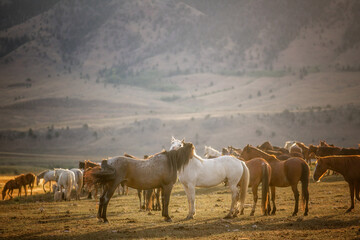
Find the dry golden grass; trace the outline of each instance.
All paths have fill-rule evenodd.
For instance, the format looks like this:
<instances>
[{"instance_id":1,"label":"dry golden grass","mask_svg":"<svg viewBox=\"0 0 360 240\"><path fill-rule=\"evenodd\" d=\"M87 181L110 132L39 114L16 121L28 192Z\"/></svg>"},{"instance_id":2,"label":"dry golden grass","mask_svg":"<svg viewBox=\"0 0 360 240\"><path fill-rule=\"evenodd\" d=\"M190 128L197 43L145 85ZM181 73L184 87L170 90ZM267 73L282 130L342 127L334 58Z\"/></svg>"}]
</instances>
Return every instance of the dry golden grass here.
<instances>
[{"instance_id":1,"label":"dry golden grass","mask_svg":"<svg viewBox=\"0 0 360 240\"><path fill-rule=\"evenodd\" d=\"M150 213L143 211L139 211L139 204L135 190L131 189L128 196L119 196L115 193L109 204L108 213L109 224L99 223L96 217L97 205L95 200L88 200L84 195L80 201L62 202L54 202L52 194L44 194L40 186L36 187L34 196L22 197L0 202L0 220L2 224L0 228L1 238L22 239L31 239L35 238L48 239L104 239L137 238L165 239L174 238L219 239L323 239L329 238L336 239L355 239L360 238L360 211L358 201L353 212L348 214L344 213L349 204L349 196L347 184L340 176L328 176L325 182L317 183L310 182L310 209L309 216L303 217L301 209L298 217L291 217L294 202L292 193L290 188L277 188L277 206L278 210L275 216L261 216L260 203L254 217L249 217L252 196L249 192L247 197L245 215L231 220L222 219L226 214L230 205L230 194L228 189L221 185L208 189L196 189L196 205L197 213L194 220L182 221L186 216L188 210L186 197L181 184L177 183L172 193L169 210L173 219L172 223L164 222L160 212L154 211ZM1 186L11 176L4 176L0 178ZM16 191L13 196L17 196Z\"/></svg>"}]
</instances>

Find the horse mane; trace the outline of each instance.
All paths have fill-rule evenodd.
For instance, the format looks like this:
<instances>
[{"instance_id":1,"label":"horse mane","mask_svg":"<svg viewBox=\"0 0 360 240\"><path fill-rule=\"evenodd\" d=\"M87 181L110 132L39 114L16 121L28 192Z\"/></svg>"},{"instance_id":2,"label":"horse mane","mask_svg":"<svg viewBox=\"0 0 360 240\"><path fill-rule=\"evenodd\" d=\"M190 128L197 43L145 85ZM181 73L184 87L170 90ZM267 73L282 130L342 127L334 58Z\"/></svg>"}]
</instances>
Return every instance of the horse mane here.
<instances>
[{"instance_id":1,"label":"horse mane","mask_svg":"<svg viewBox=\"0 0 360 240\"><path fill-rule=\"evenodd\" d=\"M179 169L183 169L189 162L192 157L195 156L194 151L194 145L191 143L184 143L182 147L177 150L166 151L164 150L157 154L153 156L155 156L159 154L165 154L168 160L170 170L176 173Z\"/></svg>"},{"instance_id":2,"label":"horse mane","mask_svg":"<svg viewBox=\"0 0 360 240\"><path fill-rule=\"evenodd\" d=\"M100 164L93 162L89 160L86 160L84 161L85 165L84 163L84 169L86 169L90 167L93 167L100 166Z\"/></svg>"}]
</instances>

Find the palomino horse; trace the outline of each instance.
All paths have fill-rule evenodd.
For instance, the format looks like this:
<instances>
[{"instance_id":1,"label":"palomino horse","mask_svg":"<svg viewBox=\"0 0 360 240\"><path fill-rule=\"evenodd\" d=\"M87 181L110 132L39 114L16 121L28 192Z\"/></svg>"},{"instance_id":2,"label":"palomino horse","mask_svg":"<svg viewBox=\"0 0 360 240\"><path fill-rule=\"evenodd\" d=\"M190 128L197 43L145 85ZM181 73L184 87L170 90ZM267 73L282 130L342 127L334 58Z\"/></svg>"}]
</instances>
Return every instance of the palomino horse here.
<instances>
[{"instance_id":1,"label":"palomino horse","mask_svg":"<svg viewBox=\"0 0 360 240\"><path fill-rule=\"evenodd\" d=\"M245 162L245 163L249 170L250 174L250 178L249 185L252 189L253 197L253 206L251 211L250 216L254 215L258 198L258 187L261 182L262 184L262 202L261 206L263 215L268 215L269 195L269 186L271 174L271 168L269 164L265 160L261 158L255 158L250 160ZM230 146L226 148L223 148L223 152L229 153L224 155L234 155L235 152L239 156L241 155L237 153L236 149ZM242 209L240 214L243 214L244 209ZM243 159L237 157L238 159L243 161Z\"/></svg>"},{"instance_id":2,"label":"palomino horse","mask_svg":"<svg viewBox=\"0 0 360 240\"><path fill-rule=\"evenodd\" d=\"M247 145L243 150L241 155L245 160L249 160L253 158L258 157L265 159L269 163L271 167L271 178L270 182L271 192L271 198L273 205L273 209L271 214L275 214L276 210L275 199L275 187L286 187L291 186L294 194L295 200L295 206L293 216L297 215L298 211L299 193L297 185L300 180L302 184L302 202L305 203L305 208L304 215L306 216L308 213L308 209L309 193L308 189L309 179L310 170L308 164L301 158L296 157L292 157L286 160L281 161L274 156L268 154L261 150L251 146Z\"/></svg>"},{"instance_id":3,"label":"palomino horse","mask_svg":"<svg viewBox=\"0 0 360 240\"><path fill-rule=\"evenodd\" d=\"M54 171L52 170L45 170L43 171L37 175L37 187L39 184L41 179L44 179L43 188L43 189L46 194L45 186L47 182L49 182L49 186L50 190L48 191L51 191L51 181L56 181L55 178Z\"/></svg>"},{"instance_id":4,"label":"palomino horse","mask_svg":"<svg viewBox=\"0 0 360 240\"><path fill-rule=\"evenodd\" d=\"M360 200L360 195L359 197L360 187L360 155L340 155L338 156L332 156L318 157L316 164L313 177L315 181L319 181L323 177L325 173L328 169L335 171L343 175L344 179L348 183L350 192L351 204L350 208L345 212L349 213L354 207L354 192L356 192L356 197L359 202Z\"/></svg>"},{"instance_id":5,"label":"palomino horse","mask_svg":"<svg viewBox=\"0 0 360 240\"><path fill-rule=\"evenodd\" d=\"M244 204L249 182L249 171L244 162L239 160L232 156L225 156L209 159L203 159L196 154L194 149L194 156L190 159L189 163L182 168L178 169L179 173L179 180L182 184L187 195L189 206L189 212L186 220L194 218L195 212L195 187L200 187L207 188L215 186L227 180L230 189L232 193L232 201L230 211L224 218L231 218L236 217L239 212L244 208ZM170 150L178 149L184 145L184 141L178 140L172 137ZM238 208L239 202L240 200L240 211Z\"/></svg>"},{"instance_id":6,"label":"palomino horse","mask_svg":"<svg viewBox=\"0 0 360 240\"><path fill-rule=\"evenodd\" d=\"M19 193L20 191L21 186L18 185L14 179L10 179L12 180L7 181L4 186L2 192L2 200L4 200L7 194L11 199L13 198L12 195L14 189L19 189Z\"/></svg>"},{"instance_id":7,"label":"palomino horse","mask_svg":"<svg viewBox=\"0 0 360 240\"><path fill-rule=\"evenodd\" d=\"M168 222L172 221L168 211L169 202L172 189L177 180L177 172L185 166L193 156L194 152L194 147L192 143L185 143L183 147L177 150L169 151L163 151L153 156L146 160L137 160L121 156L106 160L102 160L101 167L98 171L93 171L92 175L97 183L104 185L104 190L100 200L98 212L98 219L102 219L106 224L107 222L106 213L108 204L114 192L119 184L124 183L131 188L140 189L145 189L162 188L162 215Z\"/></svg>"}]
</instances>

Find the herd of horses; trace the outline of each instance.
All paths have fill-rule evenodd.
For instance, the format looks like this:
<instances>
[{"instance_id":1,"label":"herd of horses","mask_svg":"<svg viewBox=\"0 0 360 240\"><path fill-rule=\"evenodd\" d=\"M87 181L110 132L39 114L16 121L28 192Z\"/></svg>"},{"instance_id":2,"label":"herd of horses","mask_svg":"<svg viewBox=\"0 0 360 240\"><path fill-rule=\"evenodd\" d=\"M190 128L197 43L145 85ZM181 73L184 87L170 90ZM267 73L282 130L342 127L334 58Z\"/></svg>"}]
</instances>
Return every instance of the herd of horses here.
<instances>
[{"instance_id":1,"label":"herd of horses","mask_svg":"<svg viewBox=\"0 0 360 240\"><path fill-rule=\"evenodd\" d=\"M45 184L52 181L56 181L54 200L70 200L70 192L74 187L76 191L76 199L80 199L80 192L83 186L94 196L101 190L97 217L101 221L108 223L106 215L109 202L115 191L121 186L125 194L127 187L137 189L141 208L157 210L161 210L165 221L171 221L168 208L172 189L177 180L183 185L187 197L189 210L186 220L193 219L195 215L195 187L208 188L223 183L230 188L231 196L231 203L229 211L224 218L233 218L244 213L244 206L247 190L251 188L253 196L253 202L250 216L254 215L258 198L258 188L261 183L261 209L263 215L272 215L276 213L276 187L291 187L295 201L292 215L297 216L300 198L304 209L304 216L308 215L310 167L313 159L317 160L313 176L314 181L319 181L329 169L342 174L349 185L351 205L347 212L351 211L354 207L354 198L360 200L360 148L342 148L330 145L322 141L316 146L312 145L308 146L301 142L293 141L286 142L284 147L276 147L267 142L256 147L248 145L241 149L230 146L223 148L221 152L206 146L204 158L197 154L193 144L172 137L170 149L141 159L128 154L104 160L100 164L89 161L79 162L79 169L57 169L44 171L37 175L37 185L40 179L44 179L43 189L45 193ZM13 189L19 189L19 195L23 185L26 193L26 186L30 185L31 191L35 181L35 174L27 174L8 181L5 185L3 191L3 200L7 192L10 197ZM298 187L298 182L301 182L301 199ZM143 203L140 201L143 193Z\"/></svg>"}]
</instances>

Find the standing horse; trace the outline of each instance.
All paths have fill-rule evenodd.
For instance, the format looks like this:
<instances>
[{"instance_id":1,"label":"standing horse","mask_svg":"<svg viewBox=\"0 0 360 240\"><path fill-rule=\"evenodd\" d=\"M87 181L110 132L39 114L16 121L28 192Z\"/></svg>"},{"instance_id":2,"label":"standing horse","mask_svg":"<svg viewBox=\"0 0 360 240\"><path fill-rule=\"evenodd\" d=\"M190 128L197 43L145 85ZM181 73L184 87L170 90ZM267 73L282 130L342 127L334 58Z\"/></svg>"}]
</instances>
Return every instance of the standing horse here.
<instances>
[{"instance_id":1,"label":"standing horse","mask_svg":"<svg viewBox=\"0 0 360 240\"><path fill-rule=\"evenodd\" d=\"M225 156L209 159L203 159L195 153L195 148L194 151L194 156L190 159L189 163L182 168L178 169L179 173L179 180L182 184L187 195L189 207L189 212L185 220L193 219L195 212L195 187L200 187L207 188L215 186L227 180L230 189L232 193L232 201L229 213L224 218L231 218L236 217L239 212L244 208L244 204L249 182L249 171L245 163L232 156ZM178 140L172 137L170 150L175 150L180 148L184 145L184 141ZM240 211L238 208L239 202L240 200Z\"/></svg>"},{"instance_id":2,"label":"standing horse","mask_svg":"<svg viewBox=\"0 0 360 240\"><path fill-rule=\"evenodd\" d=\"M49 186L50 190L49 190L51 193L51 181L56 181L55 178L54 171L52 170L45 170L43 171L37 175L37 187L39 184L41 179L44 179L43 188L43 189L46 194L45 186L47 182L49 182Z\"/></svg>"},{"instance_id":3,"label":"standing horse","mask_svg":"<svg viewBox=\"0 0 360 240\"><path fill-rule=\"evenodd\" d=\"M269 208L269 185L271 177L271 166L264 159L260 158L254 158L245 162L245 163L249 170L250 174L250 178L249 185L252 189L253 199L253 206L251 211L250 216L254 215L258 198L258 187L262 182L262 198L261 207L263 215L268 215ZM234 153L238 159L243 161L236 149L230 146L227 148L223 148L223 152L227 152L235 156ZM241 214L243 214L243 208Z\"/></svg>"},{"instance_id":4,"label":"standing horse","mask_svg":"<svg viewBox=\"0 0 360 240\"><path fill-rule=\"evenodd\" d=\"M77 185L75 181L75 176L74 172L71 171L66 169L55 169L54 171L55 173L54 174L57 180L57 183L58 189L61 193L63 188L65 189L65 200L71 200L71 191L74 185L76 187Z\"/></svg>"},{"instance_id":5,"label":"standing horse","mask_svg":"<svg viewBox=\"0 0 360 240\"><path fill-rule=\"evenodd\" d=\"M26 185L29 185L29 187L31 191L31 196L32 194L32 189L33 189L36 177L33 173L29 173L25 174Z\"/></svg>"},{"instance_id":6,"label":"standing horse","mask_svg":"<svg viewBox=\"0 0 360 240\"><path fill-rule=\"evenodd\" d=\"M120 156L107 160L103 160L99 171L93 171L92 175L95 179L95 183L99 183L104 186L104 190L100 200L98 212L98 218L107 223L106 213L108 204L114 192L119 184L124 183L131 188L140 189L145 189L162 188L162 215L168 222L172 221L169 215L168 210L170 196L173 186L176 182L177 178L177 172L185 166L193 156L194 152L194 146L190 143L185 143L183 147L177 150L171 151L164 151L154 155L146 160L137 160L130 158Z\"/></svg>"},{"instance_id":7,"label":"standing horse","mask_svg":"<svg viewBox=\"0 0 360 240\"><path fill-rule=\"evenodd\" d=\"M215 149L210 146L205 146L204 149L204 157L208 159L210 158L214 158L218 157L222 155L219 151Z\"/></svg>"},{"instance_id":8,"label":"standing horse","mask_svg":"<svg viewBox=\"0 0 360 240\"><path fill-rule=\"evenodd\" d=\"M4 186L2 192L2 200L4 200L7 194L11 199L13 198L12 195L14 189L19 189L19 193L20 191L21 186L18 185L14 179L10 179L12 180L7 181Z\"/></svg>"},{"instance_id":9,"label":"standing horse","mask_svg":"<svg viewBox=\"0 0 360 240\"><path fill-rule=\"evenodd\" d=\"M77 168L74 168L69 170L73 172L75 176L76 190L76 200L80 200L81 188L82 190L83 184L83 174L81 170Z\"/></svg>"},{"instance_id":10,"label":"standing horse","mask_svg":"<svg viewBox=\"0 0 360 240\"><path fill-rule=\"evenodd\" d=\"M328 169L338 172L342 175L349 186L351 202L351 205L349 209L347 209L346 213L350 212L354 207L354 194L359 202L360 200L360 195L359 197L360 187L360 155L340 155L338 156L334 156L318 157L315 168L313 177L315 181L319 181L323 177L325 173ZM355 190L356 196L354 193Z\"/></svg>"},{"instance_id":11,"label":"standing horse","mask_svg":"<svg viewBox=\"0 0 360 240\"><path fill-rule=\"evenodd\" d=\"M300 180L302 184L302 203L305 204L305 208L304 215L307 217L308 213L309 191L308 190L309 178L310 170L308 165L304 159L296 157L292 157L286 160L281 161L274 156L268 154L261 150L251 146L247 145L243 150L241 157L247 160L257 157L263 158L270 164L271 168L271 178L270 182L271 192L271 198L273 205L273 209L271 214L275 214L276 210L275 199L275 187L286 187L291 186L294 195L295 201L294 213L291 215L296 216L298 212L299 193L297 185Z\"/></svg>"}]
</instances>

